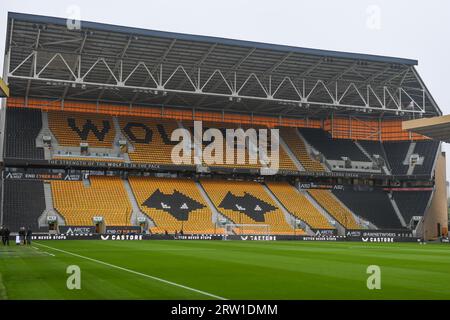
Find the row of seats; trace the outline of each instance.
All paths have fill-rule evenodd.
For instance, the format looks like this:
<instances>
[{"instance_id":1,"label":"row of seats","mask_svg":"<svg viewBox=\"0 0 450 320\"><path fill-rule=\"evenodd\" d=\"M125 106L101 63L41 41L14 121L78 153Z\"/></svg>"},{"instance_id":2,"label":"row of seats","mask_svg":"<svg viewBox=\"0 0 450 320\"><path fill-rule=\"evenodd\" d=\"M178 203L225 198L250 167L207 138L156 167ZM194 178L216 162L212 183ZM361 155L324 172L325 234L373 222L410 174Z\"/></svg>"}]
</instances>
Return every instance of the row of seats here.
<instances>
[{"instance_id":1,"label":"row of seats","mask_svg":"<svg viewBox=\"0 0 450 320\"><path fill-rule=\"evenodd\" d=\"M374 224L377 228L384 229L401 229L402 226L398 217L390 201L389 196L385 191L375 190L356 191L354 190L336 190L332 192L350 209L366 220Z\"/></svg>"},{"instance_id":2,"label":"row of seats","mask_svg":"<svg viewBox=\"0 0 450 320\"><path fill-rule=\"evenodd\" d=\"M40 110L30 109L21 109L9 108L6 110L5 137L5 157L8 158L31 159L44 159L44 153L43 148L36 147L36 139L42 127L42 118Z\"/></svg>"},{"instance_id":3,"label":"row of seats","mask_svg":"<svg viewBox=\"0 0 450 320\"><path fill-rule=\"evenodd\" d=\"M305 144L298 134L296 128L280 128L280 135L284 142L285 141L288 146L293 153L300 162L303 167L306 171L317 172L323 172L324 168L322 164L317 160L311 157L308 152Z\"/></svg>"},{"instance_id":4,"label":"row of seats","mask_svg":"<svg viewBox=\"0 0 450 320\"><path fill-rule=\"evenodd\" d=\"M185 179L157 178L153 177L129 177L129 181L136 199L142 212L144 212L157 226L150 230L154 233L161 233L178 231L183 230L184 233L223 233L222 228L217 228L216 223L213 222L212 213L202 197L194 181Z\"/></svg>"},{"instance_id":5,"label":"row of seats","mask_svg":"<svg viewBox=\"0 0 450 320\"><path fill-rule=\"evenodd\" d=\"M38 218L42 215L46 208L45 203L43 182L39 181L11 180L4 180L3 225L7 226L12 232L17 232L22 227L26 228L31 227L34 231L38 230Z\"/></svg>"},{"instance_id":6,"label":"row of seats","mask_svg":"<svg viewBox=\"0 0 450 320\"><path fill-rule=\"evenodd\" d=\"M329 222L307 198L307 197L287 182L266 182L267 185L271 191L286 208L291 213L314 229L335 229Z\"/></svg>"},{"instance_id":7,"label":"row of seats","mask_svg":"<svg viewBox=\"0 0 450 320\"><path fill-rule=\"evenodd\" d=\"M352 213L335 198L331 191L327 190L315 189L311 189L307 191L315 200L318 203L334 218L343 226L348 229L360 229L361 227L357 222L354 217ZM358 212L357 210L353 212Z\"/></svg>"},{"instance_id":8,"label":"row of seats","mask_svg":"<svg viewBox=\"0 0 450 320\"><path fill-rule=\"evenodd\" d=\"M413 173L418 175L425 174L429 175L431 172L436 158L436 154L440 143L437 141L417 141L414 149L413 153L424 157L422 165L416 165L414 168Z\"/></svg>"},{"instance_id":9,"label":"row of seats","mask_svg":"<svg viewBox=\"0 0 450 320\"><path fill-rule=\"evenodd\" d=\"M51 185L54 207L65 219L67 225L77 225L84 226L93 225L93 217L98 216L103 216L106 225L111 226L126 226L130 225L132 208L122 180L118 177L96 176L91 176L89 185L81 181L51 181Z\"/></svg>"},{"instance_id":10,"label":"row of seats","mask_svg":"<svg viewBox=\"0 0 450 320\"><path fill-rule=\"evenodd\" d=\"M220 180L202 179L201 184L210 197L213 203L220 213L236 224L265 224L270 226L270 232L278 234L304 234L303 230L296 230L288 224L283 213L277 206L264 189L262 185L256 182L248 181L236 181Z\"/></svg>"},{"instance_id":11,"label":"row of seats","mask_svg":"<svg viewBox=\"0 0 450 320\"><path fill-rule=\"evenodd\" d=\"M413 216L422 216L425 214L425 210L427 206L432 192L430 191L396 191L392 193L395 201L404 219L406 224L408 224Z\"/></svg>"}]
</instances>

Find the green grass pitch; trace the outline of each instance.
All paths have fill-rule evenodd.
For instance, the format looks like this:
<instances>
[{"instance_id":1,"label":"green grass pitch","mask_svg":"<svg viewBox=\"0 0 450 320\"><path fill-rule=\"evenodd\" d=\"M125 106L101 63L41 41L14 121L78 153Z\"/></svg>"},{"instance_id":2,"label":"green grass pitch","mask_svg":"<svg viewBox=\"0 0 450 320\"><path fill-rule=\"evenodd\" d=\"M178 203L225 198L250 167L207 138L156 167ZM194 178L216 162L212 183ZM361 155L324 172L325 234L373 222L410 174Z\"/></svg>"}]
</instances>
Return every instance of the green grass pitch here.
<instances>
[{"instance_id":1,"label":"green grass pitch","mask_svg":"<svg viewBox=\"0 0 450 320\"><path fill-rule=\"evenodd\" d=\"M0 247L0 299L226 299L450 299L450 246L442 244L395 243L383 244L348 242L306 242L184 241L108 241L77 240L73 241L41 241L33 243L32 247L15 246ZM67 290L66 282L69 275L65 271L69 265L78 265L81 270L81 290ZM369 290L365 284L369 276L366 272L369 265L378 265L381 269L381 290Z\"/></svg>"}]
</instances>

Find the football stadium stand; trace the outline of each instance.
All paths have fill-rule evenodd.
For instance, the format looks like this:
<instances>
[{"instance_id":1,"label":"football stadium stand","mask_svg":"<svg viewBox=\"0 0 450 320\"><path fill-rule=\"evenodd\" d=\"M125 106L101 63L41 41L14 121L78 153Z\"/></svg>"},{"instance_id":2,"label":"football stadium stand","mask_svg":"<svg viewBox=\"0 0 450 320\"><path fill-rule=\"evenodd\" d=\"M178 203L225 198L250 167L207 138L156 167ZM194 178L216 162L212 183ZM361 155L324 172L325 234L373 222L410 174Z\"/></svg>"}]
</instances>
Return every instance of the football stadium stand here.
<instances>
[{"instance_id":1,"label":"football stadium stand","mask_svg":"<svg viewBox=\"0 0 450 320\"><path fill-rule=\"evenodd\" d=\"M331 138L330 134L320 129L303 128L299 129L304 138L318 151L322 153L327 159L334 160L340 160L344 157L346 157L353 161L358 161L367 162L371 160L366 157L356 145L352 140L344 139L335 139Z\"/></svg>"},{"instance_id":2,"label":"football stadium stand","mask_svg":"<svg viewBox=\"0 0 450 320\"><path fill-rule=\"evenodd\" d=\"M50 112L48 112L49 127L53 134L57 138L59 146L74 146L79 147L82 142L87 143L91 147L112 148L115 135L115 129L113 125L112 118L108 116L98 115L87 113Z\"/></svg>"},{"instance_id":3,"label":"football stadium stand","mask_svg":"<svg viewBox=\"0 0 450 320\"><path fill-rule=\"evenodd\" d=\"M173 164L171 157L172 148L178 142L172 142L170 139L171 132L179 127L175 121L159 120L140 118L120 118L119 121L122 132L134 148L128 152L131 161L137 163Z\"/></svg>"},{"instance_id":4,"label":"football stadium stand","mask_svg":"<svg viewBox=\"0 0 450 320\"><path fill-rule=\"evenodd\" d=\"M93 217L102 217L106 226L125 226L130 225L132 208L125 189L123 182L119 177L97 176L91 176L88 181L51 181L51 185L54 207L64 217L66 225L93 226Z\"/></svg>"},{"instance_id":5,"label":"football stadium stand","mask_svg":"<svg viewBox=\"0 0 450 320\"><path fill-rule=\"evenodd\" d=\"M430 199L432 191L395 191L392 193L395 201L407 225L413 216L423 216Z\"/></svg>"},{"instance_id":6,"label":"football stadium stand","mask_svg":"<svg viewBox=\"0 0 450 320\"><path fill-rule=\"evenodd\" d=\"M159 178L153 177L129 177L129 181L136 199L142 212L143 212L154 222L156 226L150 230L154 233L171 233L178 232L198 234L223 233L223 228L217 228L213 220L212 212L201 195L194 181L187 179Z\"/></svg>"},{"instance_id":7,"label":"football stadium stand","mask_svg":"<svg viewBox=\"0 0 450 320\"><path fill-rule=\"evenodd\" d=\"M261 184L251 181L238 181L218 180L202 179L201 183L210 198L218 210L235 224L266 224L270 226L270 232L277 234L303 234L304 230L296 230L286 222L286 218L283 213L276 205L264 189Z\"/></svg>"},{"instance_id":8,"label":"football stadium stand","mask_svg":"<svg viewBox=\"0 0 450 320\"><path fill-rule=\"evenodd\" d=\"M307 191L322 207L325 210L332 216L344 227L348 229L361 229L361 225L358 224L355 218L351 212L337 200L329 190L311 189Z\"/></svg>"},{"instance_id":9,"label":"football stadium stand","mask_svg":"<svg viewBox=\"0 0 450 320\"><path fill-rule=\"evenodd\" d=\"M309 225L313 229L335 229L329 222L319 211L314 205L310 203L306 196L304 195L293 186L286 182L266 182L267 185L272 192L288 211L296 217Z\"/></svg>"},{"instance_id":10,"label":"football stadium stand","mask_svg":"<svg viewBox=\"0 0 450 320\"><path fill-rule=\"evenodd\" d=\"M4 195L3 218L3 225L7 226L13 232L17 232L22 227L28 228L29 227L36 231L39 229L38 220L46 208L44 196L44 191L43 182L39 181L9 180L4 180Z\"/></svg>"},{"instance_id":11,"label":"football stadium stand","mask_svg":"<svg viewBox=\"0 0 450 320\"><path fill-rule=\"evenodd\" d=\"M312 234L310 229L343 235L346 229L410 229L434 239L447 224L445 188L445 162L440 143L432 141L424 133L405 130L401 123L412 118L425 120L443 114L415 68L416 60L309 49L105 25L91 22L82 23L82 31L68 30L65 19L14 13L8 13L5 78L11 94L0 103L0 146L3 168L1 221L15 231L22 226L40 230L46 223L50 226L94 226L93 217L103 217L103 226L148 227L152 233L215 233L242 232L237 225L254 225L245 232L258 234L267 233L262 227L269 226L272 235ZM173 130L183 127L193 131L194 121L202 121L203 133L209 128L219 129L225 138L226 129L280 129L279 171L269 177L263 163L249 163L249 152L258 146L250 144L234 150L234 163L227 163L225 151L221 163L209 164L203 153L203 164L190 163L173 163L172 152L178 141L171 141ZM64 41L74 37L75 32L90 33L85 42ZM50 213L58 220L51 224ZM237 163L239 157L244 156L244 163ZM210 142L202 142L203 151ZM404 85L394 83L401 78Z\"/></svg>"},{"instance_id":12,"label":"football stadium stand","mask_svg":"<svg viewBox=\"0 0 450 320\"><path fill-rule=\"evenodd\" d=\"M32 159L44 159L44 152L42 148L36 147L36 139L42 126L41 114L41 110L9 108L6 112L5 158Z\"/></svg>"},{"instance_id":13,"label":"football stadium stand","mask_svg":"<svg viewBox=\"0 0 450 320\"><path fill-rule=\"evenodd\" d=\"M399 229L403 228L399 219L389 199L388 193L378 190L373 189L368 191L340 190L333 190L334 195L338 197L347 207L364 219L372 223L377 227L383 229Z\"/></svg>"},{"instance_id":14,"label":"football stadium stand","mask_svg":"<svg viewBox=\"0 0 450 320\"><path fill-rule=\"evenodd\" d=\"M317 160L310 156L308 152L304 142L297 133L295 128L281 128L280 131L280 136L286 143L293 153L297 158L306 171L316 172L320 172L325 171L323 165Z\"/></svg>"}]
</instances>

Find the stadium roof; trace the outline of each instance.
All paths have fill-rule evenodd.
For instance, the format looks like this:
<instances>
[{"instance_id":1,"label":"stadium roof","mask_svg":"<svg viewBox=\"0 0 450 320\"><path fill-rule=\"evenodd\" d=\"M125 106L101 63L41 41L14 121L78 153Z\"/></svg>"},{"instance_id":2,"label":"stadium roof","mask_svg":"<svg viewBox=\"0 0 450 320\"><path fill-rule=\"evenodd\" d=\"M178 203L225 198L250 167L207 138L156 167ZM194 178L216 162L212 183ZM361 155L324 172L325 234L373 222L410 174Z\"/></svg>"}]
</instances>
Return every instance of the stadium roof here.
<instances>
[{"instance_id":1,"label":"stadium roof","mask_svg":"<svg viewBox=\"0 0 450 320\"><path fill-rule=\"evenodd\" d=\"M403 129L406 130L424 135L435 140L441 141L445 142L450 143L450 115L445 115L443 116L405 121L402 124Z\"/></svg>"},{"instance_id":2,"label":"stadium roof","mask_svg":"<svg viewBox=\"0 0 450 320\"><path fill-rule=\"evenodd\" d=\"M321 50L221 38L132 28L113 25L18 13L9 13L6 49L8 55L5 78L8 82L13 96L40 97L56 99L97 101L118 103L189 108L287 116L355 115L408 117L412 114L423 116L441 115L440 110L416 70L417 60L351 53Z\"/></svg>"}]
</instances>

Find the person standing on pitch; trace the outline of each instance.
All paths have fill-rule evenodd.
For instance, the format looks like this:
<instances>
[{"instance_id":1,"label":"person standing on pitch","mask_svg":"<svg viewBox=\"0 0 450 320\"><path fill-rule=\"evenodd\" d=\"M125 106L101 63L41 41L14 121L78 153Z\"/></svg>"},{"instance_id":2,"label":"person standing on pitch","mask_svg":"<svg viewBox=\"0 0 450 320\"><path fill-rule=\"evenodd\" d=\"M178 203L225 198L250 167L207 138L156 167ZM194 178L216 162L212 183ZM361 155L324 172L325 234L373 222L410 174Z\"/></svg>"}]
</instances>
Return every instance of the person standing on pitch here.
<instances>
[{"instance_id":1,"label":"person standing on pitch","mask_svg":"<svg viewBox=\"0 0 450 320\"><path fill-rule=\"evenodd\" d=\"M4 234L5 240L4 245L10 246L9 245L9 243L10 231L6 226L4 229Z\"/></svg>"},{"instance_id":2,"label":"person standing on pitch","mask_svg":"<svg viewBox=\"0 0 450 320\"><path fill-rule=\"evenodd\" d=\"M31 227L28 227L26 231L26 243L27 245L31 245L32 231Z\"/></svg>"},{"instance_id":3,"label":"person standing on pitch","mask_svg":"<svg viewBox=\"0 0 450 320\"><path fill-rule=\"evenodd\" d=\"M6 245L5 238L5 229L2 225L0 228L0 235L2 240L2 244L5 245Z\"/></svg>"}]
</instances>

